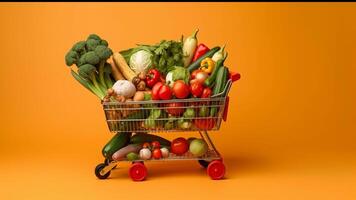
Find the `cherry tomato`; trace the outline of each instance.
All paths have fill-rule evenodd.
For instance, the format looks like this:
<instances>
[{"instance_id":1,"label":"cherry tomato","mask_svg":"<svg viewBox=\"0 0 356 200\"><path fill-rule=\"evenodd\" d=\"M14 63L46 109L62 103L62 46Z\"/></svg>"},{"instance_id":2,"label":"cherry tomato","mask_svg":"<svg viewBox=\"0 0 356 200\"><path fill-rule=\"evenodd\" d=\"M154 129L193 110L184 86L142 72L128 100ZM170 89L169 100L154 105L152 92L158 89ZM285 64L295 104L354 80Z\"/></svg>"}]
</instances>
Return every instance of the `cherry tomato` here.
<instances>
[{"instance_id":1,"label":"cherry tomato","mask_svg":"<svg viewBox=\"0 0 356 200\"><path fill-rule=\"evenodd\" d=\"M155 148L152 153L152 157L155 159L160 159L162 157L162 153L160 149L159 148Z\"/></svg>"},{"instance_id":2,"label":"cherry tomato","mask_svg":"<svg viewBox=\"0 0 356 200\"><path fill-rule=\"evenodd\" d=\"M167 113L172 115L175 116L179 116L184 113L185 109L183 108L184 104L182 103L168 103L164 105L166 109L166 111Z\"/></svg>"},{"instance_id":3,"label":"cherry tomato","mask_svg":"<svg viewBox=\"0 0 356 200\"><path fill-rule=\"evenodd\" d=\"M151 142L151 144L154 149L159 148L160 148L160 143L158 141L155 141Z\"/></svg>"},{"instance_id":4,"label":"cherry tomato","mask_svg":"<svg viewBox=\"0 0 356 200\"><path fill-rule=\"evenodd\" d=\"M177 155L181 155L187 152L189 147L188 141L184 138L181 137L174 139L171 144L171 152Z\"/></svg>"},{"instance_id":5,"label":"cherry tomato","mask_svg":"<svg viewBox=\"0 0 356 200\"><path fill-rule=\"evenodd\" d=\"M158 82L153 86L152 91L152 98L153 100L157 100L161 99L159 97L159 93L160 89L163 85L163 84L162 82Z\"/></svg>"},{"instance_id":6,"label":"cherry tomato","mask_svg":"<svg viewBox=\"0 0 356 200\"><path fill-rule=\"evenodd\" d=\"M209 98L211 96L212 92L213 91L209 88L207 87L205 88L204 88L202 93L201 98Z\"/></svg>"},{"instance_id":7,"label":"cherry tomato","mask_svg":"<svg viewBox=\"0 0 356 200\"><path fill-rule=\"evenodd\" d=\"M189 92L189 87L185 82L181 80L178 80L174 82L172 90L173 90L173 94L176 95L174 96L180 99L184 99L185 98L189 95L190 91Z\"/></svg>"},{"instance_id":8,"label":"cherry tomato","mask_svg":"<svg viewBox=\"0 0 356 200\"><path fill-rule=\"evenodd\" d=\"M190 76L191 80L192 80L196 78L196 76L199 72L203 72L203 70L197 69L198 70L194 70L191 74L191 78Z\"/></svg>"},{"instance_id":9,"label":"cherry tomato","mask_svg":"<svg viewBox=\"0 0 356 200\"><path fill-rule=\"evenodd\" d=\"M194 83L190 85L190 90L193 96L196 97L200 97L203 91L203 86L202 84L198 82L194 82Z\"/></svg>"}]
</instances>

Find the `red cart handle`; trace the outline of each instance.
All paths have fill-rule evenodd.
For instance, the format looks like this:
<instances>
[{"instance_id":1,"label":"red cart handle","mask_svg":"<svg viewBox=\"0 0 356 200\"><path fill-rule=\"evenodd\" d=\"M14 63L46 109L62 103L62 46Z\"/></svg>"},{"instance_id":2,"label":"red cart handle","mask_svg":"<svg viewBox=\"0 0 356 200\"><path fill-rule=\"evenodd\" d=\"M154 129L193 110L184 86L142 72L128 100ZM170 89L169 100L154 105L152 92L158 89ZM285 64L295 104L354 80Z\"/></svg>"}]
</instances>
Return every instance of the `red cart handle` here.
<instances>
[{"instance_id":1,"label":"red cart handle","mask_svg":"<svg viewBox=\"0 0 356 200\"><path fill-rule=\"evenodd\" d=\"M230 72L229 77L232 81L233 82L234 82L240 79L241 77L241 75L239 73L235 72Z\"/></svg>"}]
</instances>

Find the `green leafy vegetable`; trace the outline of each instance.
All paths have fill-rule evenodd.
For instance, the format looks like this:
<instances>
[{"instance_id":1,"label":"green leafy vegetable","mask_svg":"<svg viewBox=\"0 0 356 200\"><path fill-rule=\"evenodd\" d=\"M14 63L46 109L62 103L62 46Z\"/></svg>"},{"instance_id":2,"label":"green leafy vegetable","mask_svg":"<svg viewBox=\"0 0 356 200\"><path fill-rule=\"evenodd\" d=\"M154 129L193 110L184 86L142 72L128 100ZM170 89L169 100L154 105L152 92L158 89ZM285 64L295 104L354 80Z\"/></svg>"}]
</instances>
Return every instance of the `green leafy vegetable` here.
<instances>
[{"instance_id":1,"label":"green leafy vegetable","mask_svg":"<svg viewBox=\"0 0 356 200\"><path fill-rule=\"evenodd\" d=\"M163 75L165 75L172 70L174 66L183 66L183 52L182 48L183 44L182 38L180 41L168 40L163 40L159 43L154 45L147 45L141 44L134 48L128 49L120 52L125 59L127 63L130 63L130 59L133 54L141 50L144 50L152 54L151 60L152 59L150 68L155 68L159 70Z\"/></svg>"}]
</instances>

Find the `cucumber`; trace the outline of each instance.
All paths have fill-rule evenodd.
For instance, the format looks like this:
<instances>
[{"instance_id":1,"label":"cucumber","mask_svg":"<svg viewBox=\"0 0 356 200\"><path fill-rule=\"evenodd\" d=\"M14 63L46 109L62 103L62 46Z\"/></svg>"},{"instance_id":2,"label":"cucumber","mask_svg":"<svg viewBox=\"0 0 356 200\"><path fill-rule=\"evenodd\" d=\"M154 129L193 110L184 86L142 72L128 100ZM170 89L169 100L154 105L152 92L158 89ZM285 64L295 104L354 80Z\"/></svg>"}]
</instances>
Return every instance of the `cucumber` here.
<instances>
[{"instance_id":1,"label":"cucumber","mask_svg":"<svg viewBox=\"0 0 356 200\"><path fill-rule=\"evenodd\" d=\"M212 88L212 87L215 82L217 74L219 70L223 65L225 60L226 60L228 54L226 53L225 57L221 59L220 59L217 61L213 71L211 75L204 81L204 85L210 88ZM218 78L217 80L219 80Z\"/></svg>"},{"instance_id":2,"label":"cucumber","mask_svg":"<svg viewBox=\"0 0 356 200\"><path fill-rule=\"evenodd\" d=\"M213 89L213 95L219 94L219 93L223 92L224 89L227 83L228 75L228 68L224 66L222 67L221 67L217 73L216 81L216 85L215 86ZM215 117L218 108L216 107L212 107L210 111L210 115L211 117Z\"/></svg>"},{"instance_id":3,"label":"cucumber","mask_svg":"<svg viewBox=\"0 0 356 200\"><path fill-rule=\"evenodd\" d=\"M197 59L196 61L189 65L188 70L191 73L195 70L199 68L200 66L201 61L206 58L209 57L211 58L216 52L220 50L220 47L216 46L218 47L215 47L211 49L206 53Z\"/></svg>"},{"instance_id":4,"label":"cucumber","mask_svg":"<svg viewBox=\"0 0 356 200\"><path fill-rule=\"evenodd\" d=\"M136 144L148 142L158 141L161 145L166 146L170 146L171 144L172 143L168 140L159 136L151 134L141 133L139 134L137 134L131 137L130 142L132 144Z\"/></svg>"},{"instance_id":5,"label":"cucumber","mask_svg":"<svg viewBox=\"0 0 356 200\"><path fill-rule=\"evenodd\" d=\"M110 160L112 160L112 156L114 153L128 144L130 140L130 138L132 134L131 132L121 132L123 133L118 133L106 144L102 150L102 153L104 157Z\"/></svg>"}]
</instances>

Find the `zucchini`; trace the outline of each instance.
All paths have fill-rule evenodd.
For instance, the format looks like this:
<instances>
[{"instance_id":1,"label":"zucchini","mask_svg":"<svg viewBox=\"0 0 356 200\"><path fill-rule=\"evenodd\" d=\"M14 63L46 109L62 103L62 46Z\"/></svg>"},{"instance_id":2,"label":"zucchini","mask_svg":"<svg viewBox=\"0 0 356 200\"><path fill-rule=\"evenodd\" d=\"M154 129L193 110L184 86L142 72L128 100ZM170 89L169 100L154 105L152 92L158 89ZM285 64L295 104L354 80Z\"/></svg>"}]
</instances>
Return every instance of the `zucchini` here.
<instances>
[{"instance_id":1,"label":"zucchini","mask_svg":"<svg viewBox=\"0 0 356 200\"><path fill-rule=\"evenodd\" d=\"M225 56L225 57L221 59L218 60L211 75L204 81L204 85L210 88L212 88L213 85L215 81L217 74L219 70L223 65L225 60L226 60L227 56L227 52ZM218 78L217 80L219 80Z\"/></svg>"},{"instance_id":2,"label":"zucchini","mask_svg":"<svg viewBox=\"0 0 356 200\"><path fill-rule=\"evenodd\" d=\"M159 136L151 134L141 133L139 134L137 134L131 137L130 142L132 144L138 144L146 142L150 142L157 141L163 146L168 146L168 148L171 144L172 143L168 140Z\"/></svg>"},{"instance_id":3,"label":"zucchini","mask_svg":"<svg viewBox=\"0 0 356 200\"><path fill-rule=\"evenodd\" d=\"M217 73L216 82L216 84L214 88L213 89L213 95L219 94L219 93L223 92L224 89L226 85L228 77L228 68L224 66L222 67L221 67ZM210 111L210 115L211 117L215 117L216 114L218 109L217 107L212 107Z\"/></svg>"},{"instance_id":4,"label":"zucchini","mask_svg":"<svg viewBox=\"0 0 356 200\"><path fill-rule=\"evenodd\" d=\"M200 66L201 61L206 58L208 57L212 57L216 52L220 50L220 47L216 46L218 47L215 47L210 50L206 53L197 59L196 61L189 65L188 70L191 73L195 70L199 68Z\"/></svg>"},{"instance_id":5,"label":"zucchini","mask_svg":"<svg viewBox=\"0 0 356 200\"><path fill-rule=\"evenodd\" d=\"M131 81L136 75L136 74L128 65L126 61L122 55L120 53L116 52L113 55L113 60L115 64L118 68L119 70L127 80Z\"/></svg>"},{"instance_id":6,"label":"zucchini","mask_svg":"<svg viewBox=\"0 0 356 200\"><path fill-rule=\"evenodd\" d=\"M106 144L102 150L102 153L104 157L110 160L112 160L112 156L114 153L128 144L130 140L130 138L132 134L131 132L121 132L123 133L118 133Z\"/></svg>"}]
</instances>

